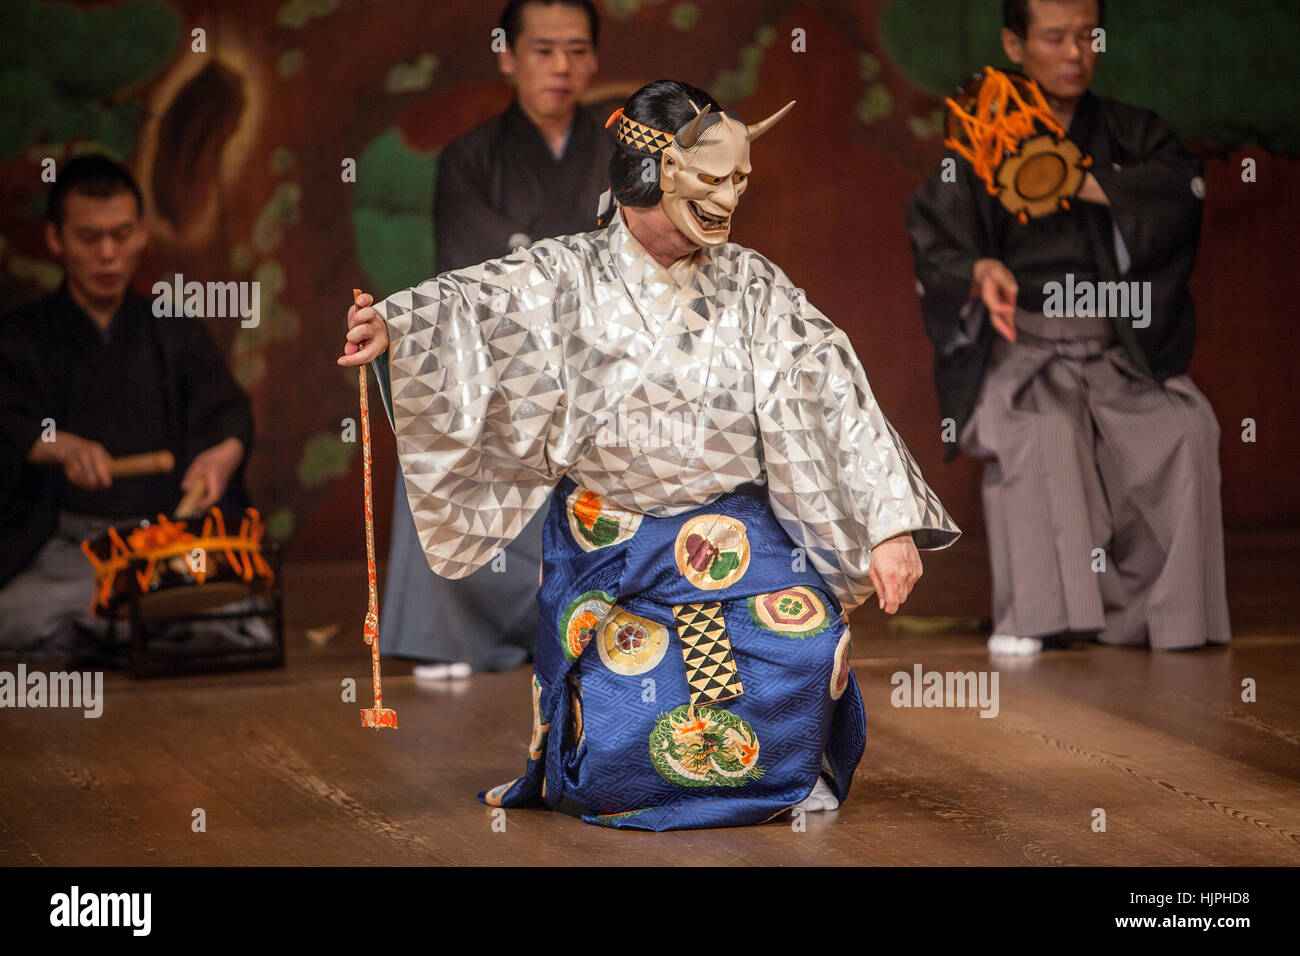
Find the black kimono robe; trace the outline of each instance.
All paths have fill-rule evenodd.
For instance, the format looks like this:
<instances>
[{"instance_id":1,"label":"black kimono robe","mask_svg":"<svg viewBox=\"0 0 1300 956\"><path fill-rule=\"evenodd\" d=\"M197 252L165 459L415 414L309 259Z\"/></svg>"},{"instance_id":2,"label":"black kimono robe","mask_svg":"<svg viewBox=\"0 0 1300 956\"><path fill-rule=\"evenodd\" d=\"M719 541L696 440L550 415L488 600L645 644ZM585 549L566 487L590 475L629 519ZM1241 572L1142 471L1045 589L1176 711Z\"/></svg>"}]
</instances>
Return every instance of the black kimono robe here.
<instances>
[{"instance_id":1,"label":"black kimono robe","mask_svg":"<svg viewBox=\"0 0 1300 956\"><path fill-rule=\"evenodd\" d=\"M589 111L578 108L562 157L557 160L539 132L515 102L502 114L463 135L445 148L439 159L434 212L437 274L508 254L516 244L526 245L540 239L591 231L596 227L597 203L608 182L608 167L615 141Z\"/></svg>"},{"instance_id":2,"label":"black kimono robe","mask_svg":"<svg viewBox=\"0 0 1300 956\"><path fill-rule=\"evenodd\" d=\"M1075 280L1151 282L1150 325L1137 329L1129 319L1113 318L1118 339L1137 368L1159 382L1185 372L1194 346L1195 316L1187 284L1195 259L1204 192L1200 161L1184 149L1170 129L1153 112L1087 94L1079 101L1068 135L1093 161L1091 171L1113 205L1107 207L1077 200L1069 210L1021 225L986 189L969 164L954 153L957 182L943 182L943 163L912 198L907 219L926 330L935 348L935 376L942 416L955 420L958 435L974 408L995 335L982 302L972 300L972 267L979 258L1000 259L1017 278L1020 307L1037 312L1042 308L1044 285L1073 273ZM947 444L945 460L955 458L959 446L955 440Z\"/></svg>"},{"instance_id":3,"label":"black kimono robe","mask_svg":"<svg viewBox=\"0 0 1300 956\"><path fill-rule=\"evenodd\" d=\"M241 440L247 453L252 443L252 418L248 400L225 366L223 356L202 320L153 316L150 298L128 290L106 336L63 288L0 319L0 473L0 587L26 567L54 531L60 509L100 517L129 519L172 509L181 496L179 481L195 455L232 436ZM32 445L42 436L48 419L59 430L101 443L115 457L164 449L172 451L178 466L171 474L120 479L109 488L89 492L67 482L60 467L34 465L25 460ZM238 471L228 491L227 505L242 495Z\"/></svg>"}]
</instances>

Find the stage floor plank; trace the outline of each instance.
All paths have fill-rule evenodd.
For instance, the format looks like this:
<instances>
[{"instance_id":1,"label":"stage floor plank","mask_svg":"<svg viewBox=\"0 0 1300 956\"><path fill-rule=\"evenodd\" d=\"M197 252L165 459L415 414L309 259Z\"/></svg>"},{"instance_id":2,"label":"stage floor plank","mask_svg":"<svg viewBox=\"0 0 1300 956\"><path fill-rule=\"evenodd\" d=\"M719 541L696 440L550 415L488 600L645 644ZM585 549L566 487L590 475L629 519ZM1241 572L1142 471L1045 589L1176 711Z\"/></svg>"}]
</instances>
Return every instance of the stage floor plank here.
<instances>
[{"instance_id":1,"label":"stage floor plank","mask_svg":"<svg viewBox=\"0 0 1300 956\"><path fill-rule=\"evenodd\" d=\"M1253 558L1275 601L1251 591L1233 599L1249 609L1231 647L1176 654L1098 647L1050 653L1035 660L990 661L976 632L905 636L887 628L879 613L855 615L855 671L867 704L868 746L847 803L835 813L808 814L804 831L784 820L758 827L657 834L603 829L545 810L507 810L504 833L474 794L522 772L531 719L528 669L440 685L418 685L402 661L386 665L385 702L400 714L398 732L366 730L357 711L369 703L368 649L360 641L365 576L356 565L290 565L290 661L286 670L148 681L108 673L101 719L57 709L0 711L0 865L440 865L627 864L1294 865L1300 862L1300 633L1290 586L1281 587L1277 556ZM892 675L923 671L998 671L999 713L984 719L977 709L892 707ZM949 581L944 613L978 613L980 579L950 575L951 556L927 556L928 581ZM322 647L306 640L305 627L341 623L342 631ZM358 702L342 702L341 680L356 679ZM1256 681L1257 702L1241 700L1246 677ZM196 807L206 814L206 833L191 829ZM1096 809L1105 810L1106 832L1092 830ZM914 605L936 614L934 594Z\"/></svg>"}]
</instances>

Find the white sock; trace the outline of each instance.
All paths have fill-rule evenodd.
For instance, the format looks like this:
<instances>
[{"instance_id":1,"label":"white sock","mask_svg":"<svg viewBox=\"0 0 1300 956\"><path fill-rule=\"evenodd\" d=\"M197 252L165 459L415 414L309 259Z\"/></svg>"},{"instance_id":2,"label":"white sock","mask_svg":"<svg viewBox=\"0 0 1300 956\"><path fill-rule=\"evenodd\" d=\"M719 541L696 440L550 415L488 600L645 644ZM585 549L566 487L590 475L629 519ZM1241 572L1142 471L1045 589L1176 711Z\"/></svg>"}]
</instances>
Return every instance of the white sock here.
<instances>
[{"instance_id":1,"label":"white sock","mask_svg":"<svg viewBox=\"0 0 1300 956\"><path fill-rule=\"evenodd\" d=\"M425 664L414 666L413 675L417 680L438 680L457 679L469 677L472 672L470 665L464 662Z\"/></svg>"},{"instance_id":2,"label":"white sock","mask_svg":"<svg viewBox=\"0 0 1300 956\"><path fill-rule=\"evenodd\" d=\"M993 634L988 641L987 647L990 654L996 655L1019 656L1030 655L1040 653L1042 649L1042 641L1038 638L1031 638L1000 634Z\"/></svg>"},{"instance_id":3,"label":"white sock","mask_svg":"<svg viewBox=\"0 0 1300 956\"><path fill-rule=\"evenodd\" d=\"M808 812L838 809L839 802L832 791L823 778L819 776L811 793L793 809L801 809Z\"/></svg>"}]
</instances>

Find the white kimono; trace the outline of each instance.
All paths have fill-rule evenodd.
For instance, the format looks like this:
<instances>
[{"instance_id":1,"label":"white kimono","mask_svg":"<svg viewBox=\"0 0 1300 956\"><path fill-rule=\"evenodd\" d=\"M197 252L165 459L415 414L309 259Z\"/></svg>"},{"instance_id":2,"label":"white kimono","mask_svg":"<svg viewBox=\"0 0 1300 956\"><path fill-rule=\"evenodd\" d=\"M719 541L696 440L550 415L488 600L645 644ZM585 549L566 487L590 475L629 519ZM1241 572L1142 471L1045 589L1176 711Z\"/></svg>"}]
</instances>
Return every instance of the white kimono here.
<instances>
[{"instance_id":1,"label":"white kimono","mask_svg":"<svg viewBox=\"0 0 1300 956\"><path fill-rule=\"evenodd\" d=\"M655 516L672 516L710 502L745 483L766 484L773 513L849 613L874 591L868 575L871 549L889 537L910 531L918 549L947 548L960 534L878 405L847 336L811 305L781 270L757 252L732 243L702 249L664 269L648 254L617 215L605 230L537 242L508 256L439 276L378 303L390 336L389 354L374 365L395 434L410 507L431 568L444 577L460 578L483 565L524 527L564 475L622 508Z\"/></svg>"}]
</instances>

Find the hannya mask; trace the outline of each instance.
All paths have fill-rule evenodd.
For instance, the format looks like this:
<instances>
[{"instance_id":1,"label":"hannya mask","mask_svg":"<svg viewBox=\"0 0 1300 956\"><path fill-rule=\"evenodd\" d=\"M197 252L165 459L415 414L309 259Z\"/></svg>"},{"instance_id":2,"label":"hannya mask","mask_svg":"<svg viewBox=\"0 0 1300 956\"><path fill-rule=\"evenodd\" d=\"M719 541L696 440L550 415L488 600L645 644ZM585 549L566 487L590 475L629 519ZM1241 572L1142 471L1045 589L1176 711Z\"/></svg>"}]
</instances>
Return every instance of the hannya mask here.
<instances>
[{"instance_id":1,"label":"hannya mask","mask_svg":"<svg viewBox=\"0 0 1300 956\"><path fill-rule=\"evenodd\" d=\"M793 106L793 102L760 123L748 127L730 114L711 113L707 107L681 129L660 154L660 183L664 212L682 234L703 247L728 242L732 216L747 186L751 171L749 143L772 127Z\"/></svg>"},{"instance_id":2,"label":"hannya mask","mask_svg":"<svg viewBox=\"0 0 1300 956\"><path fill-rule=\"evenodd\" d=\"M794 105L793 101L760 123L747 126L732 113L713 113L707 106L674 135L653 129L624 115L621 109L611 116L607 126L619 119L618 140L639 150L659 157L662 203L665 213L677 229L690 240L702 246L719 245L728 241L732 215L747 185L751 170L749 144L777 123Z\"/></svg>"}]
</instances>

